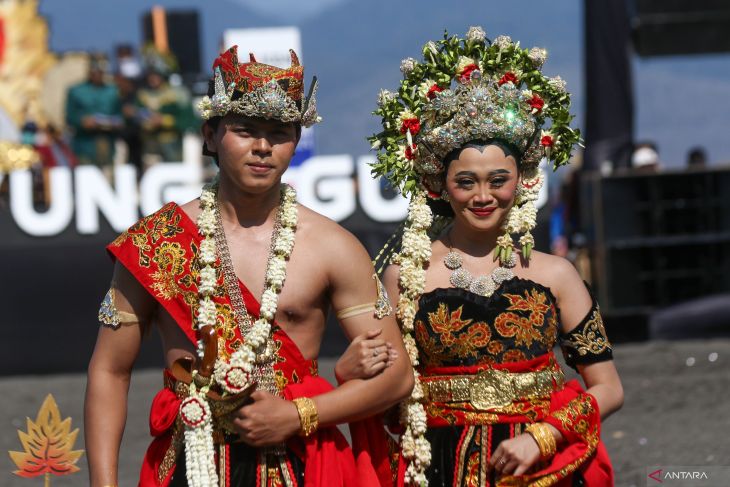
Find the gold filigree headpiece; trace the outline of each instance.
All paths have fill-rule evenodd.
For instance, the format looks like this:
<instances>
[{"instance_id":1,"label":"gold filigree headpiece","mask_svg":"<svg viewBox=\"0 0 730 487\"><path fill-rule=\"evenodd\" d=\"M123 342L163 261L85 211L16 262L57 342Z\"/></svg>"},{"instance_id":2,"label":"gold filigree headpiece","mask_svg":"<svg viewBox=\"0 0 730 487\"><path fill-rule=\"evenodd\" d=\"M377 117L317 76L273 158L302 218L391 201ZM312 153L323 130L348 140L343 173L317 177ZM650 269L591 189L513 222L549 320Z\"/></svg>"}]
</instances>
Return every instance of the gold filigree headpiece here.
<instances>
[{"instance_id":1,"label":"gold filigree headpiece","mask_svg":"<svg viewBox=\"0 0 730 487\"><path fill-rule=\"evenodd\" d=\"M207 120L213 117L234 113L254 117L299 123L306 128L322 120L316 112L316 101L317 79L314 77L307 96L304 96L303 69L294 51L290 49L291 63L290 68L281 68L257 62L253 54L250 54L250 63L238 64L237 46L233 46L217 58L213 65L214 75L213 91L201 101L199 108L203 119Z\"/></svg>"}]
</instances>

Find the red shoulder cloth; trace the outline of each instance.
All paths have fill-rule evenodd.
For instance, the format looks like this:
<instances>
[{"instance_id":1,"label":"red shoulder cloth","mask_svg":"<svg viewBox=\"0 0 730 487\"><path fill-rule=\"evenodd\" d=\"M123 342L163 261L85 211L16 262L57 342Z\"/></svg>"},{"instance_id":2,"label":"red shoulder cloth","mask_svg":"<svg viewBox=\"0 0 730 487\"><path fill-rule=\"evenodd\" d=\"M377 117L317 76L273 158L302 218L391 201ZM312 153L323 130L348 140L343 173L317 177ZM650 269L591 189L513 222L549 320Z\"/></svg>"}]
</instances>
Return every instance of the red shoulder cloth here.
<instances>
[{"instance_id":1,"label":"red shoulder cloth","mask_svg":"<svg viewBox=\"0 0 730 487\"><path fill-rule=\"evenodd\" d=\"M169 314L193 344L197 344L198 337L194 319L199 305L197 256L202 238L197 226L177 204L169 203L155 213L142 219L114 240L107 248L112 257L125 267L145 289ZM316 374L317 367L316 360L306 360L288 336L274 323L274 338L279 347L280 361L276 364L277 380L282 387L291 381L296 382L305 375ZM236 324L232 306L224 285L223 276L217 264L218 274L217 291L213 297L221 324L219 328L219 338L225 345L224 350L228 356L242 344L241 333ZM260 306L258 302L242 282L238 281L247 310L254 320L259 317Z\"/></svg>"}]
</instances>

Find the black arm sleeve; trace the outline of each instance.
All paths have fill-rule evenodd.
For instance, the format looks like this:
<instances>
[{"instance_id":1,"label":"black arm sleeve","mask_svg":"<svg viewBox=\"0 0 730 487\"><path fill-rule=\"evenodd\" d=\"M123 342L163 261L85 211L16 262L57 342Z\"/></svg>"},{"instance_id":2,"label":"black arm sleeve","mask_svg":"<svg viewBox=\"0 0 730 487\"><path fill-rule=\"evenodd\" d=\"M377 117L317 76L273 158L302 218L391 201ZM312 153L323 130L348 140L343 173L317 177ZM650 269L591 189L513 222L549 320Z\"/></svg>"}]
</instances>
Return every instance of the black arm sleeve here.
<instances>
[{"instance_id":1,"label":"black arm sleeve","mask_svg":"<svg viewBox=\"0 0 730 487\"><path fill-rule=\"evenodd\" d=\"M559 341L562 352L567 365L576 370L578 364L590 364L609 360L613 358L611 345L607 337L597 301L591 292L592 306L588 313L575 328L568 332L560 334Z\"/></svg>"}]
</instances>

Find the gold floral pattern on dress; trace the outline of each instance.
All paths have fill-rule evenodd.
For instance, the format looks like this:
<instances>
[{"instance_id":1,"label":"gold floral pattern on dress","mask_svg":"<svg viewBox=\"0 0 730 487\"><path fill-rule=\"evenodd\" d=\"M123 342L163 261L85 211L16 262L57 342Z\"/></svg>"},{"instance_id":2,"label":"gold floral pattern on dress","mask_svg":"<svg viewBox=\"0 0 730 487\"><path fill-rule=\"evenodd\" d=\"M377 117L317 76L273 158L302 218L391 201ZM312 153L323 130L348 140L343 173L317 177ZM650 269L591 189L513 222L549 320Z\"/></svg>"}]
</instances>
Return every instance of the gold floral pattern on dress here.
<instances>
[{"instance_id":1,"label":"gold floral pattern on dress","mask_svg":"<svg viewBox=\"0 0 730 487\"><path fill-rule=\"evenodd\" d=\"M152 260L157 266L158 270L152 273L153 282L152 287L156 294L160 297L168 300L172 299L182 292L177 282L177 278L184 273L187 260L185 257L185 252L178 242L167 242L162 242L154 248Z\"/></svg>"},{"instance_id":2,"label":"gold floral pattern on dress","mask_svg":"<svg viewBox=\"0 0 730 487\"><path fill-rule=\"evenodd\" d=\"M127 230L118 236L110 245L120 247L126 240L131 239L134 246L138 249L139 259L139 265L142 267L149 267L150 263L150 258L149 253L153 246L162 238L170 239L183 232L183 228L180 225L181 215L176 212L177 206L175 203L169 203L155 213L143 218Z\"/></svg>"},{"instance_id":3,"label":"gold floral pattern on dress","mask_svg":"<svg viewBox=\"0 0 730 487\"><path fill-rule=\"evenodd\" d=\"M554 342L554 330L546 337L539 328L543 327L546 313L551 309L551 305L547 303L547 296L535 289L525 291L523 295L503 293L503 295L510 303L507 311L500 314L495 320L495 328L503 337L514 337L517 345L531 346L534 341L549 342L552 334ZM510 311L524 312L522 316ZM526 318L524 313L530 313Z\"/></svg>"},{"instance_id":4,"label":"gold floral pattern on dress","mask_svg":"<svg viewBox=\"0 0 730 487\"><path fill-rule=\"evenodd\" d=\"M523 361L548 352L556 344L558 327L556 306L548 291L539 286L530 283L512 292L504 292L493 295L494 300L465 300L458 296L449 296L444 299L435 299L420 308L414 321L415 337L419 350L422 366L433 367L456 365L490 365L502 363Z\"/></svg>"},{"instance_id":5,"label":"gold floral pattern on dress","mask_svg":"<svg viewBox=\"0 0 730 487\"><path fill-rule=\"evenodd\" d=\"M481 354L481 349L488 346L492 333L486 322L474 322L470 319L462 319L463 307L459 307L451 312L446 304L441 303L435 312L428 313L429 328L437 334L437 338L432 338L425 324L420 319L415 323L416 333L416 338L420 348L425 355L425 363L430 364L437 364L442 356L455 358L462 357L468 357L479 358Z\"/></svg>"}]
</instances>

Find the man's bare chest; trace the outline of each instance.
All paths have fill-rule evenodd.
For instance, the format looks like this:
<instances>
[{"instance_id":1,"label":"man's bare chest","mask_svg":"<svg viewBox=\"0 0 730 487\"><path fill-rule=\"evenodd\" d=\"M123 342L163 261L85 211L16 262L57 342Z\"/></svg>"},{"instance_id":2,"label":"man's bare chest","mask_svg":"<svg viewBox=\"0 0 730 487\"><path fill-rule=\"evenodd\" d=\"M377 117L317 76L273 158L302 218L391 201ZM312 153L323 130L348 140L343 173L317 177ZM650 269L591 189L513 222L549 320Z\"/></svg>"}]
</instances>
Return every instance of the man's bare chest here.
<instances>
[{"instance_id":1,"label":"man's bare chest","mask_svg":"<svg viewBox=\"0 0 730 487\"><path fill-rule=\"evenodd\" d=\"M283 287L279 295L277 311L277 320L284 320L290 322L297 322L305 320L314 312L319 314L329 306L328 289L328 279L321 259L310 251L310 246L303 242L297 242L291 256L286 265L286 276ZM253 295L255 299L259 302L265 286L265 278L270 252L266 246L260 244L240 247L230 250L230 261L236 276Z\"/></svg>"}]
</instances>

